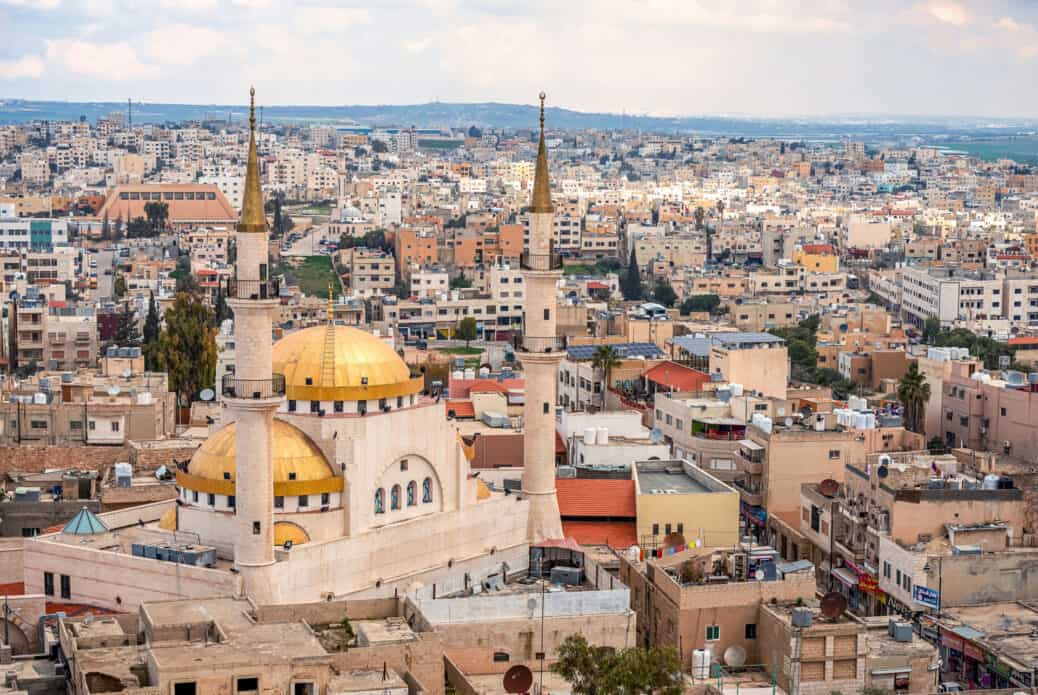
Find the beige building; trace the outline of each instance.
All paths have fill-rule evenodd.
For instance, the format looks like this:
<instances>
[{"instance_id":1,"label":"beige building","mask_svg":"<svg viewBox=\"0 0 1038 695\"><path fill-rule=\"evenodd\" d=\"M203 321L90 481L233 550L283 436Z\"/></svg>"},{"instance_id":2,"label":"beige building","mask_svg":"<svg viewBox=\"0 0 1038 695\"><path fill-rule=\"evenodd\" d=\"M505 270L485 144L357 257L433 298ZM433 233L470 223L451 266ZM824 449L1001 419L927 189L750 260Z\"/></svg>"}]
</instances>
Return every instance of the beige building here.
<instances>
[{"instance_id":1,"label":"beige building","mask_svg":"<svg viewBox=\"0 0 1038 695\"><path fill-rule=\"evenodd\" d=\"M789 379L789 359L784 340L767 333L718 333L710 336L709 361L710 374L719 374L723 380L731 384L739 384L746 390L778 398L785 398Z\"/></svg>"},{"instance_id":2,"label":"beige building","mask_svg":"<svg viewBox=\"0 0 1038 695\"><path fill-rule=\"evenodd\" d=\"M662 546L671 533L682 534L688 542L711 547L734 545L739 540L739 496L737 491L703 470L685 461L639 461L632 464L632 477L635 483L638 541L641 548L654 548Z\"/></svg>"},{"instance_id":3,"label":"beige building","mask_svg":"<svg viewBox=\"0 0 1038 695\"><path fill-rule=\"evenodd\" d=\"M353 295L363 297L387 293L393 289L395 282L395 263L392 255L379 250L359 248L342 249L338 253L338 262L343 270L343 278Z\"/></svg>"}]
</instances>

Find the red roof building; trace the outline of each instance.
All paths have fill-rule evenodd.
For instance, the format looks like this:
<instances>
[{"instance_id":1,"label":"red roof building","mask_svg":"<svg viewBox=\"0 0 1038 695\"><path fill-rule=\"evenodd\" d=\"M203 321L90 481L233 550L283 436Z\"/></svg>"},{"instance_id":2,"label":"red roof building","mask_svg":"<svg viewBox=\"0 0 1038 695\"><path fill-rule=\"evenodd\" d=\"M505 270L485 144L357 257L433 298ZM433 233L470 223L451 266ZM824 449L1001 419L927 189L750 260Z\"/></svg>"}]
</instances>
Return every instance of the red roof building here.
<instances>
[{"instance_id":1,"label":"red roof building","mask_svg":"<svg viewBox=\"0 0 1038 695\"><path fill-rule=\"evenodd\" d=\"M555 481L561 517L565 520L618 519L636 519L635 488L633 480L571 478L561 478Z\"/></svg>"},{"instance_id":2,"label":"red roof building","mask_svg":"<svg viewBox=\"0 0 1038 695\"><path fill-rule=\"evenodd\" d=\"M694 392L703 390L703 385L711 381L709 374L677 363L668 361L659 364L643 373L646 380L655 384L655 390L663 390L679 392Z\"/></svg>"}]
</instances>

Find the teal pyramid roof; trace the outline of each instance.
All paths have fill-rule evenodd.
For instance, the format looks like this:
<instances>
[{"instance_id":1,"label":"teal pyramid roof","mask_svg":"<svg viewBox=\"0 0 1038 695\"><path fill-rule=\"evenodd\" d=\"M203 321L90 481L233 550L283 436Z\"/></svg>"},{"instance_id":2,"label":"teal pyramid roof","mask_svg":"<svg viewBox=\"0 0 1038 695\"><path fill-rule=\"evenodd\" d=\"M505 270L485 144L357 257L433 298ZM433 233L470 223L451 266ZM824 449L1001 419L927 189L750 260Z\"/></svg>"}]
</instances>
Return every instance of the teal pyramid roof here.
<instances>
[{"instance_id":1,"label":"teal pyramid roof","mask_svg":"<svg viewBox=\"0 0 1038 695\"><path fill-rule=\"evenodd\" d=\"M108 527L92 512L88 508L84 507L64 526L63 533L84 535L104 533L108 531Z\"/></svg>"}]
</instances>

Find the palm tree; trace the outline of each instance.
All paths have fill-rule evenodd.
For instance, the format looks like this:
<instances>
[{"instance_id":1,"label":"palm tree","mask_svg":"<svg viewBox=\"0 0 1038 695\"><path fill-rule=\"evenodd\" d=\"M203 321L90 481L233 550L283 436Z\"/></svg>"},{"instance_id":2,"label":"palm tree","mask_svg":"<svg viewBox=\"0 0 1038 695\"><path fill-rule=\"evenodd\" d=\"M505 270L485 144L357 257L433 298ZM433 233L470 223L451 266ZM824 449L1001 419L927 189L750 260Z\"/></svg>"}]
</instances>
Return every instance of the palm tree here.
<instances>
[{"instance_id":1,"label":"palm tree","mask_svg":"<svg viewBox=\"0 0 1038 695\"><path fill-rule=\"evenodd\" d=\"M610 384L610 378L612 370L620 365L621 361L619 355L613 347L609 345L598 346L592 357L592 366L594 370L603 372L603 377L604 387L602 390L602 409L605 410L606 400L606 394Z\"/></svg>"},{"instance_id":2,"label":"palm tree","mask_svg":"<svg viewBox=\"0 0 1038 695\"><path fill-rule=\"evenodd\" d=\"M703 207L700 206L695 208L694 213L695 226L696 230L702 230L705 215L705 211Z\"/></svg>"},{"instance_id":3,"label":"palm tree","mask_svg":"<svg viewBox=\"0 0 1038 695\"><path fill-rule=\"evenodd\" d=\"M922 433L925 406L931 395L930 384L926 381L926 377L919 371L916 363L912 363L898 385L897 396L904 409L904 426L910 431L917 433Z\"/></svg>"}]
</instances>

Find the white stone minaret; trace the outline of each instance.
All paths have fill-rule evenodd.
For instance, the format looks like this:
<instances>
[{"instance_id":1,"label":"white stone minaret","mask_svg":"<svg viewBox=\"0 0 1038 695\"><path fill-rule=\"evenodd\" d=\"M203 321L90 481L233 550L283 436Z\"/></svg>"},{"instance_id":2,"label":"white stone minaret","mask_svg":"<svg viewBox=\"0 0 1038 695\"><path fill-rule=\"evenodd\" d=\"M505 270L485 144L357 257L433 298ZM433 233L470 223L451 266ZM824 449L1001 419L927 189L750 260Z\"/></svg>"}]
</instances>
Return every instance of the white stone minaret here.
<instances>
[{"instance_id":1,"label":"white stone minaret","mask_svg":"<svg viewBox=\"0 0 1038 695\"><path fill-rule=\"evenodd\" d=\"M223 377L222 392L227 406L234 411L236 423L236 521L235 564L242 577L244 591L255 598L270 597L270 587L267 571L274 563L272 423L274 413L284 400L285 386L283 375L272 375L272 320L278 304L277 293L269 276L268 233L264 210L255 137L254 88L250 92L250 135L246 177L242 208L236 236L237 257L235 278L229 293L228 304L234 314L236 372Z\"/></svg>"},{"instance_id":2,"label":"white stone minaret","mask_svg":"<svg viewBox=\"0 0 1038 695\"><path fill-rule=\"evenodd\" d=\"M563 537L555 483L555 412L558 367L564 355L561 339L556 336L557 286L561 276L561 263L553 248L553 228L554 208L551 201L544 131L544 92L540 96L540 136L531 205L529 209L529 244L522 263L525 292L525 305L522 347L520 357L525 375L523 496L530 501L528 528L529 540L533 542Z\"/></svg>"}]
</instances>

